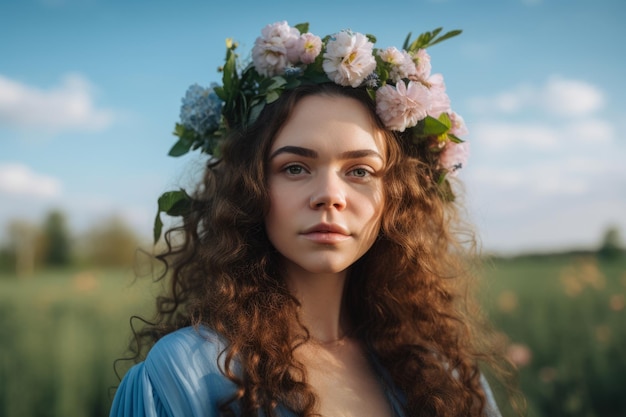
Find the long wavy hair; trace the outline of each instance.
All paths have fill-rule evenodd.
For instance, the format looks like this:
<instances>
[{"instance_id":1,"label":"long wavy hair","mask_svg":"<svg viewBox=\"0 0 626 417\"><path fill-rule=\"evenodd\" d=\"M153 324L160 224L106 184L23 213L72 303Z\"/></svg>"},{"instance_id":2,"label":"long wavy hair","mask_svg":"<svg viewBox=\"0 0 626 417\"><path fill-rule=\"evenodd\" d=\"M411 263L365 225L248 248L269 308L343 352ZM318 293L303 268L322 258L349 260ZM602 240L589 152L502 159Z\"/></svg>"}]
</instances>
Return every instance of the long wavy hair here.
<instances>
[{"instance_id":1,"label":"long wavy hair","mask_svg":"<svg viewBox=\"0 0 626 417\"><path fill-rule=\"evenodd\" d=\"M312 95L346 96L360 101L379 130L386 132L387 166L384 178L385 205L379 236L369 251L350 268L344 298L354 328L352 334L366 345L388 372L395 386L406 395L406 416L482 416L486 400L480 382L479 364L495 362L489 338L475 318L479 317L469 291L474 273L472 260L475 244L471 229L464 227L459 205L446 200L434 179L432 153L425 147L413 144L403 135L386 130L377 116L374 104L364 90L328 84L302 86L282 94L279 100L267 106L254 124L244 131L236 132L226 141L220 158L210 162L202 180L192 196L191 210L184 216L182 224L166 232L167 250L156 257L167 267L161 278L168 280L168 290L157 299L155 319L134 331L136 359L161 337L184 326L208 326L227 340L223 373L239 387L235 396L222 406L223 414L229 414L229 403L237 402L243 416L256 416L260 411L274 417L276 405L281 404L301 416L313 416L317 399L307 380L305 367L294 358L294 350L307 340L294 334L292 323L295 319L304 328L298 318L299 302L289 291L281 274L279 253L272 247L264 228L264 220L269 208L267 180L267 161L271 143L301 98ZM233 372L234 360L241 364L243 375Z\"/></svg>"}]
</instances>

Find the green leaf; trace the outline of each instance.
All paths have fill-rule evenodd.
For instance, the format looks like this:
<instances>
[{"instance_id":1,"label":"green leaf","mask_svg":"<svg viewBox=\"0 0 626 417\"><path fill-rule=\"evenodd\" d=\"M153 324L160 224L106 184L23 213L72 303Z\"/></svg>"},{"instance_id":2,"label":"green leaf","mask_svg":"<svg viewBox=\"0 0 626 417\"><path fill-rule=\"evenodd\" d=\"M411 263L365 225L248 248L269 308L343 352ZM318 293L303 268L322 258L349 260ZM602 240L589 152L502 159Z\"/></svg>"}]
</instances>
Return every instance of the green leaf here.
<instances>
[{"instance_id":1,"label":"green leaf","mask_svg":"<svg viewBox=\"0 0 626 417\"><path fill-rule=\"evenodd\" d=\"M448 114L444 112L439 116L438 120L445 125L449 130L451 127L451 120Z\"/></svg>"},{"instance_id":2,"label":"green leaf","mask_svg":"<svg viewBox=\"0 0 626 417\"><path fill-rule=\"evenodd\" d=\"M437 39L433 40L429 45L430 46L434 45L445 40L449 39L462 33L462 30L455 30L448 32L442 36Z\"/></svg>"},{"instance_id":3,"label":"green leaf","mask_svg":"<svg viewBox=\"0 0 626 417\"><path fill-rule=\"evenodd\" d=\"M419 35L417 39L410 43L410 32L406 39L403 48L409 52L414 53L420 49L424 49L431 46L448 39L458 35L463 32L460 30L456 30L450 31L446 33L438 38L436 37L441 33L442 29L441 27L437 28L431 32L425 32Z\"/></svg>"},{"instance_id":4,"label":"green leaf","mask_svg":"<svg viewBox=\"0 0 626 417\"><path fill-rule=\"evenodd\" d=\"M173 133L174 135L179 137L180 138L184 137L187 129L186 130L185 126L180 123L176 123L175 125L175 129Z\"/></svg>"},{"instance_id":5,"label":"green leaf","mask_svg":"<svg viewBox=\"0 0 626 417\"><path fill-rule=\"evenodd\" d=\"M162 231L163 223L160 217L160 211L158 211L156 216L154 225L153 230L153 241L155 245L158 241L161 235Z\"/></svg>"},{"instance_id":6,"label":"green leaf","mask_svg":"<svg viewBox=\"0 0 626 417\"><path fill-rule=\"evenodd\" d=\"M274 91L269 91L266 96L266 103L269 104L277 100L280 96L280 92L277 90L272 90Z\"/></svg>"},{"instance_id":7,"label":"green leaf","mask_svg":"<svg viewBox=\"0 0 626 417\"><path fill-rule=\"evenodd\" d=\"M458 144L463 142L465 141L456 136L450 133L447 134L447 135L450 141Z\"/></svg>"},{"instance_id":8,"label":"green leaf","mask_svg":"<svg viewBox=\"0 0 626 417\"><path fill-rule=\"evenodd\" d=\"M276 76L271 78L265 78L260 81L258 89L259 94L261 95L268 91L275 89L286 83L286 79L280 76Z\"/></svg>"},{"instance_id":9,"label":"green leaf","mask_svg":"<svg viewBox=\"0 0 626 417\"><path fill-rule=\"evenodd\" d=\"M223 87L221 86L216 86L215 88L214 86L214 91L219 98L224 101L226 101L228 97Z\"/></svg>"},{"instance_id":10,"label":"green leaf","mask_svg":"<svg viewBox=\"0 0 626 417\"><path fill-rule=\"evenodd\" d=\"M297 87L302 84L301 80L298 78L293 77L295 78L290 78L284 86L284 89L287 90L293 89Z\"/></svg>"},{"instance_id":11,"label":"green leaf","mask_svg":"<svg viewBox=\"0 0 626 417\"><path fill-rule=\"evenodd\" d=\"M377 40L375 36L370 34L367 34L365 35L368 40L372 43L375 44Z\"/></svg>"},{"instance_id":12,"label":"green leaf","mask_svg":"<svg viewBox=\"0 0 626 417\"><path fill-rule=\"evenodd\" d=\"M423 136L437 136L441 135L445 133L449 130L448 126L436 119L430 116L428 116L417 125L421 127L421 132Z\"/></svg>"},{"instance_id":13,"label":"green leaf","mask_svg":"<svg viewBox=\"0 0 626 417\"><path fill-rule=\"evenodd\" d=\"M386 67L385 69L383 66L378 72L380 78L381 86L385 84L389 78L389 72Z\"/></svg>"},{"instance_id":14,"label":"green leaf","mask_svg":"<svg viewBox=\"0 0 626 417\"><path fill-rule=\"evenodd\" d=\"M226 92L232 92L234 88L234 82L237 78L236 69L236 55L229 49L227 52L227 57L226 62L223 68L223 87ZM228 100L228 96L227 98L224 100Z\"/></svg>"},{"instance_id":15,"label":"green leaf","mask_svg":"<svg viewBox=\"0 0 626 417\"><path fill-rule=\"evenodd\" d=\"M279 88L287 84L287 80L283 77L279 76L275 76L271 78L272 83L269 85L268 90L274 90Z\"/></svg>"},{"instance_id":16,"label":"green leaf","mask_svg":"<svg viewBox=\"0 0 626 417\"><path fill-rule=\"evenodd\" d=\"M407 51L409 51L410 39L412 34L413 33L409 32L403 44L403 49Z\"/></svg>"},{"instance_id":17,"label":"green leaf","mask_svg":"<svg viewBox=\"0 0 626 417\"><path fill-rule=\"evenodd\" d=\"M251 124L255 122L258 117L265 106L267 104L262 100L257 103L251 106L250 109L248 119L248 124Z\"/></svg>"},{"instance_id":18,"label":"green leaf","mask_svg":"<svg viewBox=\"0 0 626 417\"><path fill-rule=\"evenodd\" d=\"M163 193L158 200L158 210L155 219L153 231L154 243L157 243L161 235L163 224L160 215L162 212L172 216L182 216L189 212L191 200L191 198L183 189L178 191L171 191Z\"/></svg>"},{"instance_id":19,"label":"green leaf","mask_svg":"<svg viewBox=\"0 0 626 417\"><path fill-rule=\"evenodd\" d=\"M309 23L307 22L303 23L296 24L294 27L302 34L310 32L309 31Z\"/></svg>"},{"instance_id":20,"label":"green leaf","mask_svg":"<svg viewBox=\"0 0 626 417\"><path fill-rule=\"evenodd\" d=\"M189 141L183 138L181 138L174 144L168 153L169 156L176 157L181 156L189 152L193 143L192 141Z\"/></svg>"},{"instance_id":21,"label":"green leaf","mask_svg":"<svg viewBox=\"0 0 626 417\"><path fill-rule=\"evenodd\" d=\"M180 216L184 214L188 210L191 198L183 189L176 191L169 191L164 193L159 197L158 202L159 211L164 212L169 215L174 216Z\"/></svg>"},{"instance_id":22,"label":"green leaf","mask_svg":"<svg viewBox=\"0 0 626 417\"><path fill-rule=\"evenodd\" d=\"M431 38L429 31L424 33L420 34L418 38L411 44L410 48L412 52L416 51L421 48L423 48L427 45Z\"/></svg>"}]
</instances>

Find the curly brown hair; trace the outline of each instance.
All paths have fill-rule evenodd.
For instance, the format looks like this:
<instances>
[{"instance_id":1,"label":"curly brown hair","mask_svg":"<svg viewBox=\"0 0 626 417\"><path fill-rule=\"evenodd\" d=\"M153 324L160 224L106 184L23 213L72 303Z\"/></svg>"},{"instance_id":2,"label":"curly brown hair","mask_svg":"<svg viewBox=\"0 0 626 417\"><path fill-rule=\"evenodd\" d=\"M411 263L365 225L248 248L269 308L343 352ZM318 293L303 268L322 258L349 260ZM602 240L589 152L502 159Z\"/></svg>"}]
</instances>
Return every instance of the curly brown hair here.
<instances>
[{"instance_id":1,"label":"curly brown hair","mask_svg":"<svg viewBox=\"0 0 626 417\"><path fill-rule=\"evenodd\" d=\"M316 397L307 382L305 367L294 358L294 350L308 339L295 335L291 323L298 318L299 302L289 291L280 270L280 255L272 246L263 227L269 207L266 166L272 141L301 99L311 95L345 96L356 99L366 108L375 124L386 135L387 167L384 176L385 207L379 236L369 251L349 269L344 301L354 328L352 334L366 345L388 372L394 384L406 394L406 416L482 416L486 400L480 382L479 362L494 362L487 335L477 323L475 307L468 290L473 275L472 260L475 246L472 231L462 227L458 204L447 201L435 179L432 153L424 145L414 144L401 134L386 130L376 115L374 104L365 90L322 84L302 86L282 94L279 100L267 106L249 129L233 134L223 147L221 158L210 161L202 182L192 196L191 209L184 217L183 224L166 232L167 251L157 256L167 266L163 278L169 280L168 291L157 299L156 319L135 332L137 357L163 335L188 325L204 325L216 331L228 341L223 373L239 387L232 401L237 401L244 416L257 415L260 410L273 417L276 404L282 404L301 416L314 415ZM242 365L243 376L230 369L235 359ZM223 404L222 411L228 413L228 404Z\"/></svg>"}]
</instances>

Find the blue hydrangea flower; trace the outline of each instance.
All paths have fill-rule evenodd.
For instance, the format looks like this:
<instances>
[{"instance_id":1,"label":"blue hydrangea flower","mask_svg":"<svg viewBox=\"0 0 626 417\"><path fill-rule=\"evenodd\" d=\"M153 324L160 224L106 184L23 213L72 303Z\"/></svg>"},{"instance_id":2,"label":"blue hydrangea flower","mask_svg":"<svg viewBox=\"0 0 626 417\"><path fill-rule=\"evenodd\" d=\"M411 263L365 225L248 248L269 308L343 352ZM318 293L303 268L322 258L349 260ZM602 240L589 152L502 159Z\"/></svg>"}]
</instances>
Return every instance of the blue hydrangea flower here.
<instances>
[{"instance_id":1,"label":"blue hydrangea flower","mask_svg":"<svg viewBox=\"0 0 626 417\"><path fill-rule=\"evenodd\" d=\"M286 67L284 70L284 75L286 76L297 77L301 75L302 75L303 71L302 68L296 67Z\"/></svg>"},{"instance_id":2,"label":"blue hydrangea flower","mask_svg":"<svg viewBox=\"0 0 626 417\"><path fill-rule=\"evenodd\" d=\"M365 86L372 88L375 88L379 86L379 77L377 73L373 72L365 78L364 82Z\"/></svg>"},{"instance_id":3,"label":"blue hydrangea flower","mask_svg":"<svg viewBox=\"0 0 626 417\"><path fill-rule=\"evenodd\" d=\"M190 86L187 91L185 96L182 100L180 115L181 124L187 128L193 130L201 136L214 131L219 127L223 102L214 91L214 87L218 85L213 82L210 88L204 88L196 84Z\"/></svg>"}]
</instances>

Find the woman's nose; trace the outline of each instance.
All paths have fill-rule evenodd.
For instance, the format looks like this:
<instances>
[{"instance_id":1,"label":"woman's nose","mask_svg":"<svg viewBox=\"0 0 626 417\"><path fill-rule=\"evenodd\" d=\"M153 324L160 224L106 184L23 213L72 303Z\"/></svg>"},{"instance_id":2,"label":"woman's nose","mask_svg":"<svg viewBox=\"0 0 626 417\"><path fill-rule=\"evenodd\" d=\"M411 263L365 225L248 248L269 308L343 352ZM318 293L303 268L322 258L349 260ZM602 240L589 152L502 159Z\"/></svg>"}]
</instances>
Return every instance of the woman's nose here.
<instances>
[{"instance_id":1,"label":"woman's nose","mask_svg":"<svg viewBox=\"0 0 626 417\"><path fill-rule=\"evenodd\" d=\"M316 209L333 207L338 210L343 210L346 205L346 199L344 183L338 174L334 172L329 172L320 174L315 182L315 185L310 198L310 207Z\"/></svg>"}]
</instances>

